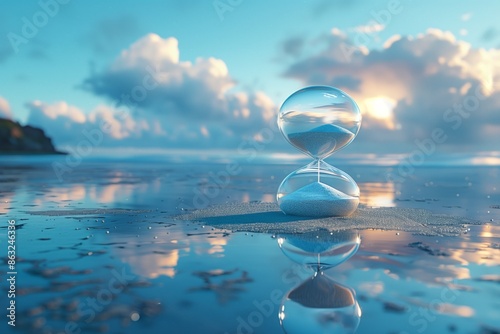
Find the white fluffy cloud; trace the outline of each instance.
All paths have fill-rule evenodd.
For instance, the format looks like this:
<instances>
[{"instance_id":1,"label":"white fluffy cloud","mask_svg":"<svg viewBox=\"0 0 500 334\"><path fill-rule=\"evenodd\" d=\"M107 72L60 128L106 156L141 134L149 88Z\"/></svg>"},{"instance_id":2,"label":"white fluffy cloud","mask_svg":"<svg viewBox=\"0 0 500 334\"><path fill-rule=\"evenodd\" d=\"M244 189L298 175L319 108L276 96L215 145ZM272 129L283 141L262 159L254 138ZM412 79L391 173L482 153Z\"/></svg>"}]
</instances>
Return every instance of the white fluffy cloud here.
<instances>
[{"instance_id":1,"label":"white fluffy cloud","mask_svg":"<svg viewBox=\"0 0 500 334\"><path fill-rule=\"evenodd\" d=\"M83 130L83 126L86 121L86 117L84 113L76 107L68 105L66 102L58 102L51 104L47 104L41 101L36 100L25 105L29 110L29 116L27 122L28 125L30 125L42 128L48 136L52 138L56 146L73 142L73 140L78 140L78 135Z\"/></svg>"},{"instance_id":2,"label":"white fluffy cloud","mask_svg":"<svg viewBox=\"0 0 500 334\"><path fill-rule=\"evenodd\" d=\"M12 115L9 103L8 102L6 99L0 96L0 118L12 119Z\"/></svg>"},{"instance_id":3,"label":"white fluffy cloud","mask_svg":"<svg viewBox=\"0 0 500 334\"><path fill-rule=\"evenodd\" d=\"M336 86L346 90L356 99L364 114L364 125L357 142L363 141L367 144L388 143L404 143L412 145L415 139L428 138L435 127L444 128L448 137L446 146L457 148L465 148L469 145L482 145L499 144L498 133L500 129L500 68L498 62L500 58L500 50L492 49L488 50L473 48L470 44L456 39L451 33L433 29L414 37L392 36L380 50L370 50L356 45L342 32L334 28L329 35L323 38L326 47L319 52L302 59L295 59L286 71L285 76L298 79L307 84L324 84ZM478 93L482 98L476 106Z\"/></svg>"},{"instance_id":4,"label":"white fluffy cloud","mask_svg":"<svg viewBox=\"0 0 500 334\"><path fill-rule=\"evenodd\" d=\"M198 58L195 62L181 61L177 38L162 38L155 34L148 34L120 53L112 63L99 73L93 73L83 84L85 89L114 103L116 107L100 106L87 113L64 102L58 102L50 104L39 101L32 102L27 105L30 110L28 122L33 125L43 127L54 140L57 145L73 144L81 140L83 129L98 128L103 121L110 130L104 145L116 145L133 147L188 148L235 148L245 139L252 138L259 140L259 131L268 125L275 116L276 106L263 92L250 93L230 90L235 87L235 82L230 76L227 66L222 60L213 58Z\"/></svg>"},{"instance_id":5,"label":"white fluffy cloud","mask_svg":"<svg viewBox=\"0 0 500 334\"><path fill-rule=\"evenodd\" d=\"M85 131L97 130L101 132L105 140L104 144L112 145L118 141L128 138L132 139L141 137L144 132L149 130L149 124L143 121L136 121L127 112L120 112L113 108L106 106L98 106L88 114L85 113L77 107L69 105L65 102L57 102L50 104L38 100L26 104L30 112L27 124L43 128L48 135L52 138L57 145L74 145L85 138Z\"/></svg>"},{"instance_id":6,"label":"white fluffy cloud","mask_svg":"<svg viewBox=\"0 0 500 334\"><path fill-rule=\"evenodd\" d=\"M84 87L95 94L106 98L120 106L130 107L134 112L134 117L141 117L155 124L156 132L163 134L166 140L164 144L168 146L177 145L181 141L184 146L200 144L200 138L210 138L210 144L228 146L236 143L226 140L253 136L274 117L275 107L271 100L263 93L231 92L235 85L226 65L222 60L214 58L198 58L193 62L181 60L177 38L162 38L155 34L148 34L137 41L124 51L102 72L93 74L85 80Z\"/></svg>"}]
</instances>

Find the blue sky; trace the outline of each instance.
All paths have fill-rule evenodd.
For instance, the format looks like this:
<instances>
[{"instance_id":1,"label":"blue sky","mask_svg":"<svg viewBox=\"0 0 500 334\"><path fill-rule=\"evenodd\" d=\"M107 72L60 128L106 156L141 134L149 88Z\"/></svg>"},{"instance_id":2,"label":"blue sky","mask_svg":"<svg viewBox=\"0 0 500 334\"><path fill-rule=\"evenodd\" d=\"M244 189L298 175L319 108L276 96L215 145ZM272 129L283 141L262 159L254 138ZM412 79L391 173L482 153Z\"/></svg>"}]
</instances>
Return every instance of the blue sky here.
<instances>
[{"instance_id":1,"label":"blue sky","mask_svg":"<svg viewBox=\"0 0 500 334\"><path fill-rule=\"evenodd\" d=\"M500 76L494 63L483 69L474 68L478 64L492 62L500 48L500 25L495 14L500 12L499 1L380 1L325 1L202 0L196 1L66 1L47 0L43 1L2 1L0 19L0 111L21 122L41 126L53 137L57 145L73 144L82 138L80 133L84 127L95 127L98 119L112 119L116 129L103 146L187 148L197 147L199 143L215 148L236 148L246 137L259 141L258 131L266 124L285 98L297 89L310 84L334 84L354 95L366 117L356 151L391 151L386 142L398 142L393 151L407 152L415 146L413 138L432 139L432 129L443 126L443 121L432 121L432 115L443 114L447 107L464 100L483 78L472 72L493 72L491 93L478 110L481 115L457 130L477 137L477 131L487 137L500 129L500 100L495 79ZM143 74L137 67L144 62L163 68L162 75L167 77L174 72L185 82L161 81L160 88L151 93L144 102L124 112L117 111L117 92L131 90ZM24 17L30 20L43 19L43 4L58 7L56 14L42 23L33 37L13 47L12 36L23 36ZM391 76L397 76L400 70L390 67L396 60L412 78L419 69L444 66L428 75L419 76L401 92L390 87ZM176 39L179 60L175 68L167 66L163 58L148 58L156 49L175 44L169 37ZM443 149L454 151L463 150L463 144L453 128ZM479 151L494 150L495 138L474 141L467 149ZM335 48L344 44L356 49L348 63L335 57ZM139 63L132 51L133 44L147 51ZM269 149L292 151L282 141L277 141ZM422 103L428 114L419 111L416 99L427 99L436 101ZM372 74L385 76L379 87ZM373 138L385 137L387 141L373 144ZM425 49L424 56L410 57L409 53L417 54ZM173 91L177 94L168 99L161 97ZM128 64L122 57L129 50ZM356 88L350 82L359 82Z\"/></svg>"}]
</instances>

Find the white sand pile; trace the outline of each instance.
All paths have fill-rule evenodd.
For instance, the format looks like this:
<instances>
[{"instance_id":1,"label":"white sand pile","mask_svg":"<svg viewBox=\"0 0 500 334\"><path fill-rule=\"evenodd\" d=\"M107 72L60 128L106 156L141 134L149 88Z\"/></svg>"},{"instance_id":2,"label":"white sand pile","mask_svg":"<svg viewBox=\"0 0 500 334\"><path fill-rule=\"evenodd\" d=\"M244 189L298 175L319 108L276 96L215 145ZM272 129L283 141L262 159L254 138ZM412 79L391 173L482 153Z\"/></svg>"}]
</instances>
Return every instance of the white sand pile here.
<instances>
[{"instance_id":1,"label":"white sand pile","mask_svg":"<svg viewBox=\"0 0 500 334\"><path fill-rule=\"evenodd\" d=\"M305 151L310 153L314 156L323 156L328 154L345 145L354 137L353 133L341 127L331 124L327 124L312 129L306 132L288 134L289 140L297 147Z\"/></svg>"},{"instance_id":2,"label":"white sand pile","mask_svg":"<svg viewBox=\"0 0 500 334\"><path fill-rule=\"evenodd\" d=\"M320 217L347 216L356 210L359 203L359 199L348 195L330 186L320 182L314 182L303 187L285 196L281 200L280 207L282 211L289 215L312 217Z\"/></svg>"},{"instance_id":3,"label":"white sand pile","mask_svg":"<svg viewBox=\"0 0 500 334\"><path fill-rule=\"evenodd\" d=\"M173 217L174 220L195 221L218 228L236 231L271 233L302 233L324 229L330 231L366 229L395 230L409 232L422 235L445 236L453 236L460 235L467 225L480 225L480 222L464 218L438 214L422 209L394 208L374 208L360 207L349 217L310 218L286 215L280 211L277 203L250 202L252 203L240 203L226 204L195 211L185 215Z\"/></svg>"}]
</instances>

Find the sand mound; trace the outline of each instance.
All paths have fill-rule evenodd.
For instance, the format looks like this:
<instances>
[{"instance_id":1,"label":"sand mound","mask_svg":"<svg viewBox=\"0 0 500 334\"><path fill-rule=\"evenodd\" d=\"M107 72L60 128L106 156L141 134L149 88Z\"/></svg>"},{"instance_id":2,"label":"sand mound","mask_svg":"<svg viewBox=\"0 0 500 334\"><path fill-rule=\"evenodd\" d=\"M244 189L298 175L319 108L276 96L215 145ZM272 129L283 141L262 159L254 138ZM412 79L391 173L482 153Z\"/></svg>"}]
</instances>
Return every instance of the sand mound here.
<instances>
[{"instance_id":1,"label":"sand mound","mask_svg":"<svg viewBox=\"0 0 500 334\"><path fill-rule=\"evenodd\" d=\"M299 133L292 133L288 135L290 142L297 147L306 152L310 152L313 156L323 156L328 155L341 147L345 146L354 137L353 133L341 127L331 124L327 124L312 129L308 131Z\"/></svg>"},{"instance_id":2,"label":"sand mound","mask_svg":"<svg viewBox=\"0 0 500 334\"><path fill-rule=\"evenodd\" d=\"M193 221L202 222L207 225L227 230L238 231L270 233L302 233L324 229L331 231L365 229L398 230L422 235L445 236L453 236L460 235L466 225L480 225L480 222L454 216L436 214L423 209L393 208L374 208L360 207L349 217L310 218L285 215L279 209L277 203L250 202L252 203L235 203L216 206L175 217L175 220Z\"/></svg>"},{"instance_id":3,"label":"sand mound","mask_svg":"<svg viewBox=\"0 0 500 334\"><path fill-rule=\"evenodd\" d=\"M282 198L280 205L282 211L289 215L312 217L321 217L346 216L352 213L357 207L359 203L359 199L348 195L339 191L332 187L320 182L314 182L303 187L289 194Z\"/></svg>"}]
</instances>

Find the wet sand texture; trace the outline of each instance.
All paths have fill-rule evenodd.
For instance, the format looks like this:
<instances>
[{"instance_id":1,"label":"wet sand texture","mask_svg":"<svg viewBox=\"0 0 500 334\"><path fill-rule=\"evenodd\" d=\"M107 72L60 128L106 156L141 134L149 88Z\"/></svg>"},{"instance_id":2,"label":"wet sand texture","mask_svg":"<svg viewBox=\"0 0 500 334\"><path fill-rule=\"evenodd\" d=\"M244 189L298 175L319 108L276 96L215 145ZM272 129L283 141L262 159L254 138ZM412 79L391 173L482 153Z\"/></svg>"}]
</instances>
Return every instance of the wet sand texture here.
<instances>
[{"instance_id":1,"label":"wet sand texture","mask_svg":"<svg viewBox=\"0 0 500 334\"><path fill-rule=\"evenodd\" d=\"M302 233L324 229L331 231L365 229L396 230L422 235L441 236L456 236L462 233L466 225L480 225L480 222L465 218L433 213L423 209L395 208L377 208L359 207L350 217L339 217L315 218L286 215L281 211L276 203L249 202L251 203L234 203L211 207L175 217L176 220L197 221L215 227L235 231L270 233Z\"/></svg>"}]
</instances>

